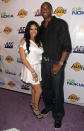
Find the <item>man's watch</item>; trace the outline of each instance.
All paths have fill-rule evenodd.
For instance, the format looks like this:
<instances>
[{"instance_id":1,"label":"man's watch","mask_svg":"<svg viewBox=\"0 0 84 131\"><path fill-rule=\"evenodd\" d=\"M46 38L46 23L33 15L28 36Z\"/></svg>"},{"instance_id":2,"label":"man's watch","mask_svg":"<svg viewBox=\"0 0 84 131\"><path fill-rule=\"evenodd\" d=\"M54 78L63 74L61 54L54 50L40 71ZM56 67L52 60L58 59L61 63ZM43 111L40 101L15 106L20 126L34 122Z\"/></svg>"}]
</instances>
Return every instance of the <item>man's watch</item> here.
<instances>
[{"instance_id":1,"label":"man's watch","mask_svg":"<svg viewBox=\"0 0 84 131\"><path fill-rule=\"evenodd\" d=\"M59 63L62 67L63 63L62 60L61 62L60 60Z\"/></svg>"}]
</instances>

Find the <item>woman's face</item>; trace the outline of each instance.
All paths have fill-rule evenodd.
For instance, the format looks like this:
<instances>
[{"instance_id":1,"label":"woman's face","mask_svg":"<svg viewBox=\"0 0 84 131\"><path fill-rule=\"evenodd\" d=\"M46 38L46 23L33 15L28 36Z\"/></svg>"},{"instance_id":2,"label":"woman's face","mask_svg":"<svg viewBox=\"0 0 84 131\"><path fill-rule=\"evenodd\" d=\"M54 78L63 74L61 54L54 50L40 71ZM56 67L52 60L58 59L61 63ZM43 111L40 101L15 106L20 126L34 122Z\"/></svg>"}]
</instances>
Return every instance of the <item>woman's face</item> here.
<instances>
[{"instance_id":1,"label":"woman's face","mask_svg":"<svg viewBox=\"0 0 84 131\"><path fill-rule=\"evenodd\" d=\"M37 34L37 29L36 25L31 25L30 28L30 38L35 38Z\"/></svg>"}]
</instances>

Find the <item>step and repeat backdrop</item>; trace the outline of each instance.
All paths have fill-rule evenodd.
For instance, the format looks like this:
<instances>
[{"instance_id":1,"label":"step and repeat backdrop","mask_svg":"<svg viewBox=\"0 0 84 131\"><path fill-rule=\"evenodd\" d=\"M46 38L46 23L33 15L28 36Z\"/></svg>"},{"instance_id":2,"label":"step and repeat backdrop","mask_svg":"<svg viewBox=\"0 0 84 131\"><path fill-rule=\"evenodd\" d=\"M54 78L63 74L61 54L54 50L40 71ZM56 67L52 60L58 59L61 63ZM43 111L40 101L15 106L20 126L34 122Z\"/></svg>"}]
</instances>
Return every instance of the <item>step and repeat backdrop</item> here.
<instances>
[{"instance_id":1,"label":"step and repeat backdrop","mask_svg":"<svg viewBox=\"0 0 84 131\"><path fill-rule=\"evenodd\" d=\"M28 21L33 20L37 21L40 25L43 19L40 13L40 7L43 2L46 2L43 0L0 0L0 88L3 88L24 93L31 94L31 87L20 80L20 73L22 64L18 50L19 52L19 46L20 40L24 35L25 28ZM69 26L69 30L71 38L73 48L71 53L68 59L67 64L65 70L65 75L64 92L65 102L76 104L84 106L84 0L69 0L71 1L65 0L47 0L52 4L53 8L53 15L54 15L59 18L66 20Z\"/></svg>"}]
</instances>

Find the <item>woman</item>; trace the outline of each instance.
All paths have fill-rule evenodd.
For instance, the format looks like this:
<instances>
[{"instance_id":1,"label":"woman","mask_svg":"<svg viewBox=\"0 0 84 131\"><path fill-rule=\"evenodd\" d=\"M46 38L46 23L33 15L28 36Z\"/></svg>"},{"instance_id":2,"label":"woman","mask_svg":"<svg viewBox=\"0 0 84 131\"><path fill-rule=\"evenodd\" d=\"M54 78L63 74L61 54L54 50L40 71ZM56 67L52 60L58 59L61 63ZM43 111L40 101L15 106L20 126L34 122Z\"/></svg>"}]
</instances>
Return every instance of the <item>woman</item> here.
<instances>
[{"instance_id":1,"label":"woman","mask_svg":"<svg viewBox=\"0 0 84 131\"><path fill-rule=\"evenodd\" d=\"M39 108L39 100L42 92L41 83L40 85L41 77L41 62L43 50L39 37L39 25L34 21L30 21L27 25L25 30L24 39L24 40L22 39L20 43L19 50L21 59L23 63L22 69L21 72L21 78L24 82L29 83L31 84L32 88L32 100L30 104L33 110L33 112L36 116L36 117L40 119L41 118L44 116L40 113Z\"/></svg>"}]
</instances>

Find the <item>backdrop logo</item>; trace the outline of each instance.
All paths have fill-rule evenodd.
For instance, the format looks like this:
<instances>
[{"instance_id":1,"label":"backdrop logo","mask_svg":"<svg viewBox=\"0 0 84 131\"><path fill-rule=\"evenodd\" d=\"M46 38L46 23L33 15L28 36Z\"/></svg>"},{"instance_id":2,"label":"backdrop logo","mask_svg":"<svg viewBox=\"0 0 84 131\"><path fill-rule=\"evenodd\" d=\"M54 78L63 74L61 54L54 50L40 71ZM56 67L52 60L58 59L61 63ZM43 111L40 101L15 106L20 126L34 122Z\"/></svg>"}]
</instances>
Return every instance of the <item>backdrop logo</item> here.
<instances>
[{"instance_id":1,"label":"backdrop logo","mask_svg":"<svg viewBox=\"0 0 84 131\"><path fill-rule=\"evenodd\" d=\"M73 94L72 94L67 98L72 102L76 102L80 99L79 98L77 95Z\"/></svg>"},{"instance_id":2,"label":"backdrop logo","mask_svg":"<svg viewBox=\"0 0 84 131\"><path fill-rule=\"evenodd\" d=\"M10 14L6 14L6 12L1 12L1 18L12 18L13 17L12 13L10 16Z\"/></svg>"},{"instance_id":3,"label":"backdrop logo","mask_svg":"<svg viewBox=\"0 0 84 131\"><path fill-rule=\"evenodd\" d=\"M30 87L28 84L23 84L21 87L21 89L28 90L30 90L29 86Z\"/></svg>"},{"instance_id":4,"label":"backdrop logo","mask_svg":"<svg viewBox=\"0 0 84 131\"><path fill-rule=\"evenodd\" d=\"M17 62L20 63L22 63L21 58L17 58Z\"/></svg>"},{"instance_id":5,"label":"backdrop logo","mask_svg":"<svg viewBox=\"0 0 84 131\"><path fill-rule=\"evenodd\" d=\"M58 7L55 9L56 10L52 12L52 14L56 14L58 16L62 16L64 13L65 15L67 10L62 7ZM35 16L41 16L40 8L39 10L38 8L35 12Z\"/></svg>"},{"instance_id":6,"label":"backdrop logo","mask_svg":"<svg viewBox=\"0 0 84 131\"><path fill-rule=\"evenodd\" d=\"M6 74L15 75L16 75L16 73L10 72L7 68L5 71Z\"/></svg>"},{"instance_id":7,"label":"backdrop logo","mask_svg":"<svg viewBox=\"0 0 84 131\"><path fill-rule=\"evenodd\" d=\"M11 0L1 0L5 3L7 3Z\"/></svg>"},{"instance_id":8,"label":"backdrop logo","mask_svg":"<svg viewBox=\"0 0 84 131\"><path fill-rule=\"evenodd\" d=\"M75 80L72 80L68 79L67 81L67 85L73 86L84 87L84 84L82 83L75 82Z\"/></svg>"},{"instance_id":9,"label":"backdrop logo","mask_svg":"<svg viewBox=\"0 0 84 131\"><path fill-rule=\"evenodd\" d=\"M72 15L84 15L84 12L81 7L74 7L76 8L72 8Z\"/></svg>"},{"instance_id":10,"label":"backdrop logo","mask_svg":"<svg viewBox=\"0 0 84 131\"><path fill-rule=\"evenodd\" d=\"M77 71L84 70L84 66L82 65L78 62L77 62L73 64L71 68L75 71Z\"/></svg>"},{"instance_id":11,"label":"backdrop logo","mask_svg":"<svg viewBox=\"0 0 84 131\"><path fill-rule=\"evenodd\" d=\"M15 85L13 81L11 81L7 84L12 88L15 86Z\"/></svg>"},{"instance_id":12,"label":"backdrop logo","mask_svg":"<svg viewBox=\"0 0 84 131\"><path fill-rule=\"evenodd\" d=\"M84 53L84 46L75 46L77 47L73 48L72 52L75 53Z\"/></svg>"},{"instance_id":13,"label":"backdrop logo","mask_svg":"<svg viewBox=\"0 0 84 131\"><path fill-rule=\"evenodd\" d=\"M61 16L65 14L66 12L66 10L62 7L57 7L55 11L53 12L56 13L57 16Z\"/></svg>"},{"instance_id":14,"label":"backdrop logo","mask_svg":"<svg viewBox=\"0 0 84 131\"><path fill-rule=\"evenodd\" d=\"M19 31L17 32L20 34L24 34L25 32L25 27L20 27Z\"/></svg>"},{"instance_id":15,"label":"backdrop logo","mask_svg":"<svg viewBox=\"0 0 84 131\"><path fill-rule=\"evenodd\" d=\"M13 48L13 42L6 42L5 47L6 48Z\"/></svg>"},{"instance_id":16,"label":"backdrop logo","mask_svg":"<svg viewBox=\"0 0 84 131\"><path fill-rule=\"evenodd\" d=\"M41 16L40 8L39 10L38 8L36 12L35 10L35 16Z\"/></svg>"},{"instance_id":17,"label":"backdrop logo","mask_svg":"<svg viewBox=\"0 0 84 131\"><path fill-rule=\"evenodd\" d=\"M5 83L0 81L0 85L3 86L5 85Z\"/></svg>"},{"instance_id":18,"label":"backdrop logo","mask_svg":"<svg viewBox=\"0 0 84 131\"><path fill-rule=\"evenodd\" d=\"M11 56L7 56L6 59L7 62L10 63L14 60L13 59Z\"/></svg>"},{"instance_id":19,"label":"backdrop logo","mask_svg":"<svg viewBox=\"0 0 84 131\"><path fill-rule=\"evenodd\" d=\"M23 9L22 9L18 12L18 16L21 18L23 18L28 14L26 13L28 12Z\"/></svg>"},{"instance_id":20,"label":"backdrop logo","mask_svg":"<svg viewBox=\"0 0 84 131\"><path fill-rule=\"evenodd\" d=\"M5 27L4 31L6 34L10 34L12 30L10 27Z\"/></svg>"}]
</instances>

